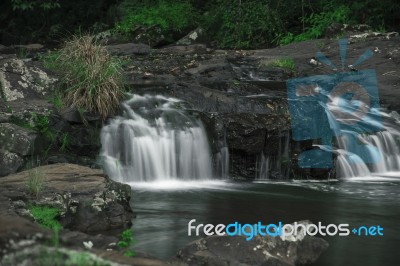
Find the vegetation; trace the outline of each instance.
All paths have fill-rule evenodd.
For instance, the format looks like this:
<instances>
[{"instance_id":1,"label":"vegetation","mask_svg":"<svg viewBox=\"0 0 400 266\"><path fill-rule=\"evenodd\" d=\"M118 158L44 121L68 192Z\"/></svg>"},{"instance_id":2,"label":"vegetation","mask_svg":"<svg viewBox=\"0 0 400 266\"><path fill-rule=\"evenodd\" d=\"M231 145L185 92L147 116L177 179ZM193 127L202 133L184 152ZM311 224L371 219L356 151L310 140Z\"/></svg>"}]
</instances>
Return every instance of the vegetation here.
<instances>
[{"instance_id":1,"label":"vegetation","mask_svg":"<svg viewBox=\"0 0 400 266\"><path fill-rule=\"evenodd\" d=\"M97 33L112 28L119 32L130 37L138 24L150 28L157 26L162 30L158 34L164 35L170 42L174 42L191 29L201 26L206 29L207 38L222 48L254 48L265 47L278 44L283 45L291 42L317 38L323 35L325 29L330 23L337 22L362 23L367 24L378 30L399 30L400 20L400 2L395 0L376 1L370 0L357 0L353 1L337 0L322 0L308 1L288 0L284 1L276 0L205 0L201 1L191 0L102 0L72 1L49 0L5 0L0 3L0 43L4 44L34 42L64 38L72 33L83 32Z\"/></svg>"},{"instance_id":2,"label":"vegetation","mask_svg":"<svg viewBox=\"0 0 400 266\"><path fill-rule=\"evenodd\" d=\"M27 188L29 193L37 198L38 198L41 192L43 191L44 187L44 177L42 172L37 168L29 170L29 174L27 184Z\"/></svg>"},{"instance_id":3,"label":"vegetation","mask_svg":"<svg viewBox=\"0 0 400 266\"><path fill-rule=\"evenodd\" d=\"M50 54L44 58L45 66L59 73L61 80L61 84L60 93L63 101L66 105L82 109L99 114L105 119L105 118L116 110L123 95L124 91L122 83L122 64L120 60L110 55L104 47L96 43L92 36L73 36L70 40L66 41L63 47L57 52Z\"/></svg>"},{"instance_id":4,"label":"vegetation","mask_svg":"<svg viewBox=\"0 0 400 266\"><path fill-rule=\"evenodd\" d=\"M124 15L121 21L117 22L115 26L116 31L129 36L138 25L147 27L158 26L162 31L161 33L170 37L175 32L179 32L192 26L193 26L194 16L196 17L196 13L192 6L189 2L169 1L160 1L159 3L152 5L145 5L135 2L125 1L124 8Z\"/></svg>"},{"instance_id":5,"label":"vegetation","mask_svg":"<svg viewBox=\"0 0 400 266\"><path fill-rule=\"evenodd\" d=\"M52 229L53 230L57 229L61 229L61 225L56 219L60 212L58 208L46 206L41 206L31 205L30 207L29 205L29 210L32 215L37 223L46 228Z\"/></svg>"},{"instance_id":6,"label":"vegetation","mask_svg":"<svg viewBox=\"0 0 400 266\"><path fill-rule=\"evenodd\" d=\"M284 69L288 71L293 72L295 71L295 64L293 59L291 58L282 58L277 60L276 60L270 63L269 65L273 67L276 67Z\"/></svg>"},{"instance_id":7,"label":"vegetation","mask_svg":"<svg viewBox=\"0 0 400 266\"><path fill-rule=\"evenodd\" d=\"M117 246L120 248L125 250L124 253L124 255L130 257L135 256L135 254L133 248L134 243L133 234L131 229L126 229L128 230L124 230L120 235L120 239L117 243Z\"/></svg>"}]
</instances>

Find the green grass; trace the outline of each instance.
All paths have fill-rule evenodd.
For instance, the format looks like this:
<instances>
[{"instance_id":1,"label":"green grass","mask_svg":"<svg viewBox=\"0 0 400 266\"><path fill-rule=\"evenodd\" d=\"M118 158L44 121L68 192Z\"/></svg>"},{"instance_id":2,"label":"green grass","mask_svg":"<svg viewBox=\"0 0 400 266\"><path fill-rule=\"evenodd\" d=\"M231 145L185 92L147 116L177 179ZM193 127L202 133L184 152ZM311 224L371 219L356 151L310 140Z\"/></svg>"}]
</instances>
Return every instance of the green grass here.
<instances>
[{"instance_id":1,"label":"green grass","mask_svg":"<svg viewBox=\"0 0 400 266\"><path fill-rule=\"evenodd\" d=\"M63 133L61 137L61 144L59 150L63 152L67 151L69 147L69 137L68 133Z\"/></svg>"},{"instance_id":2,"label":"green grass","mask_svg":"<svg viewBox=\"0 0 400 266\"><path fill-rule=\"evenodd\" d=\"M60 98L56 104L60 101L66 105L77 108L81 108L87 111L97 113L104 119L116 111L123 96L124 92L122 68L122 63L120 59L109 54L106 48L96 43L93 37L89 36L73 36L70 40L66 41L60 50L43 56L44 66L58 73L60 77L61 85L59 90Z\"/></svg>"},{"instance_id":3,"label":"green grass","mask_svg":"<svg viewBox=\"0 0 400 266\"><path fill-rule=\"evenodd\" d=\"M48 228L54 230L58 230L62 228L61 224L56 219L60 212L59 208L44 206L40 206L32 205L28 207L28 208L30 212L34 218L37 223L46 228Z\"/></svg>"},{"instance_id":4,"label":"green grass","mask_svg":"<svg viewBox=\"0 0 400 266\"><path fill-rule=\"evenodd\" d=\"M37 198L39 198L40 194L43 190L45 186L44 183L44 177L42 172L37 168L33 169L30 169L27 183L27 187L29 194Z\"/></svg>"},{"instance_id":5,"label":"green grass","mask_svg":"<svg viewBox=\"0 0 400 266\"><path fill-rule=\"evenodd\" d=\"M276 60L270 63L269 66L280 68L281 68L288 71L293 72L295 71L295 64L293 59L291 58L283 58Z\"/></svg>"}]
</instances>

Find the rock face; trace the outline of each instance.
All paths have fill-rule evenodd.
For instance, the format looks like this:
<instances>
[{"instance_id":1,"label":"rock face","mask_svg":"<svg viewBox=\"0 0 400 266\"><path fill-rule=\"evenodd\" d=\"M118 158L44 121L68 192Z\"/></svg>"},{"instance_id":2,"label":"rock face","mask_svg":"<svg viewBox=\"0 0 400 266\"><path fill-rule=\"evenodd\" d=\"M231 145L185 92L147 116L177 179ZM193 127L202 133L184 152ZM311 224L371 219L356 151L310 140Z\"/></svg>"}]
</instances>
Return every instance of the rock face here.
<instances>
[{"instance_id":1,"label":"rock face","mask_svg":"<svg viewBox=\"0 0 400 266\"><path fill-rule=\"evenodd\" d=\"M55 84L56 79L48 76L46 72L42 70L38 63L33 61L24 61L19 59L12 55L8 56L3 55L0 59L0 83L3 101L13 101L24 98L37 98L48 94L52 84Z\"/></svg>"},{"instance_id":2,"label":"rock face","mask_svg":"<svg viewBox=\"0 0 400 266\"><path fill-rule=\"evenodd\" d=\"M131 188L127 185L114 182L105 178L101 170L96 170L81 166L68 164L54 164L36 168L34 171L44 179L44 188L39 199L31 199L31 202L40 205L49 205L59 208L62 212L60 220L61 224L66 228L83 232L96 232L122 228L126 228L130 225L133 215L129 204L131 192ZM9 189L11 191L27 191L26 186L31 170L2 178L0 182L2 187ZM25 197L29 198L29 194Z\"/></svg>"},{"instance_id":3,"label":"rock face","mask_svg":"<svg viewBox=\"0 0 400 266\"><path fill-rule=\"evenodd\" d=\"M117 230L121 231L128 228L133 216L130 205L131 190L129 186L110 181L100 171L81 166L68 164L55 164L32 169L44 179L44 187L38 198L34 197L28 193L27 184L30 172L26 171L15 175L10 175L0 179L0 265L7 265L56 265L52 259L57 258L75 265L70 260L78 256L107 265L165 265L162 261L137 256L133 258L126 257L114 250L117 237L98 234L94 235L95 231ZM63 225L63 229L59 233L57 247L48 244L54 242L55 237L53 231L42 227L37 224L27 208L28 204L57 207L61 212L59 220ZM93 247L87 253L83 242L93 242ZM99 265L85 260L88 265ZM92 235L87 234L89 231Z\"/></svg>"},{"instance_id":4,"label":"rock face","mask_svg":"<svg viewBox=\"0 0 400 266\"><path fill-rule=\"evenodd\" d=\"M235 265L250 266L262 265L281 266L308 265L314 263L323 252L328 248L329 244L323 239L317 237L305 236L301 233L290 240L279 237L273 237L267 236L263 237L257 236L248 242L244 236L213 236L194 241L178 252L177 257L173 262L177 261L185 263L189 265L208 265L216 266ZM309 222L302 222L306 224Z\"/></svg>"}]
</instances>

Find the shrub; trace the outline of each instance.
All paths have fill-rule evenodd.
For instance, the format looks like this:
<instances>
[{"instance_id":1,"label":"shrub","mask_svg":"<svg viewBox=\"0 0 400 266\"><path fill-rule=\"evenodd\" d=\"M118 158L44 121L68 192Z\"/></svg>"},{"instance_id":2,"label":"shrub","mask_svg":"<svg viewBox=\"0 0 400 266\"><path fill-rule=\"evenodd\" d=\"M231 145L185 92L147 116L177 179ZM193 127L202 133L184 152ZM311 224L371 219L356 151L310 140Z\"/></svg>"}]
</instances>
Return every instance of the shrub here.
<instances>
[{"instance_id":1,"label":"shrub","mask_svg":"<svg viewBox=\"0 0 400 266\"><path fill-rule=\"evenodd\" d=\"M215 3L214 9L211 9L210 13L206 18L204 24L207 31L214 35L219 47L222 48L256 48L262 46L269 46L273 41L276 32L281 32L283 28L281 18L276 10L272 9L267 3L259 1L240 1L222 0Z\"/></svg>"},{"instance_id":2,"label":"shrub","mask_svg":"<svg viewBox=\"0 0 400 266\"><path fill-rule=\"evenodd\" d=\"M71 40L66 41L63 47L57 52L50 54L44 58L45 66L59 73L61 81L61 88L60 92L65 104L73 107L80 108L99 114L104 119L116 110L123 95L124 89L122 83L122 62L118 59L110 55L104 47L96 43L92 36L74 36Z\"/></svg>"},{"instance_id":3,"label":"shrub","mask_svg":"<svg viewBox=\"0 0 400 266\"><path fill-rule=\"evenodd\" d=\"M163 33L168 38L174 32L180 32L189 27L193 26L194 18L197 14L191 4L187 2L171 1L161 1L157 3L149 3L141 5L135 1L136 6L127 5L123 18L120 22L116 23L115 28L116 31L126 35L131 34L137 25L146 26L159 26Z\"/></svg>"},{"instance_id":4,"label":"shrub","mask_svg":"<svg viewBox=\"0 0 400 266\"><path fill-rule=\"evenodd\" d=\"M288 44L292 42L298 42L307 40L316 39L322 36L327 28L329 26L333 23L350 23L350 14L351 12L349 8L345 6L339 6L339 7L326 11L317 14L313 13L309 16L302 18L307 26L307 27L303 33L296 35L290 32L285 35L278 35L276 39L279 45L284 45Z\"/></svg>"}]
</instances>

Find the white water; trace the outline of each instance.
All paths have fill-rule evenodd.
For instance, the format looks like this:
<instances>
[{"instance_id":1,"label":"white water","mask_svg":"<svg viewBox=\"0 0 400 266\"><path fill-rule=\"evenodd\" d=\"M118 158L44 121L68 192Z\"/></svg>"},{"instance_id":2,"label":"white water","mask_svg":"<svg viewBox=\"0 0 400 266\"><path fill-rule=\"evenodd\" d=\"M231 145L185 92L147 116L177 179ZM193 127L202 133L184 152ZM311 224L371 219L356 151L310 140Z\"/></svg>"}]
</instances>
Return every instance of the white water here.
<instances>
[{"instance_id":1,"label":"white water","mask_svg":"<svg viewBox=\"0 0 400 266\"><path fill-rule=\"evenodd\" d=\"M184 180L203 180L212 178L212 169L211 154L205 129L200 121L182 111L181 104L184 104L177 99L158 96L146 96L132 95L131 99L123 103L123 115L112 120L110 124L104 127L101 133L102 151L101 155L106 173L116 180L128 183L133 182L165 181L177 179Z\"/></svg>"},{"instance_id":2,"label":"white water","mask_svg":"<svg viewBox=\"0 0 400 266\"><path fill-rule=\"evenodd\" d=\"M372 115L367 119L364 119L364 114L353 110L357 109L350 105L346 107L352 112L346 112L346 119L341 119L335 116L335 112L339 114L340 108L335 99L330 98L331 106L329 103L324 107L329 120L330 126L335 135L340 137L336 138L338 148L333 151L337 156L336 165L337 177L341 178L352 177L358 177L383 176L390 172L400 172L400 130L399 126L400 122L396 117L396 111L389 114L379 110L371 108ZM363 128L376 128L381 127L380 131L374 133L364 134L360 134L359 130ZM344 130L341 128L341 124L354 124L360 120L361 126L354 125L354 131ZM365 105L362 101L360 105ZM359 155L362 155L362 159Z\"/></svg>"}]
</instances>

